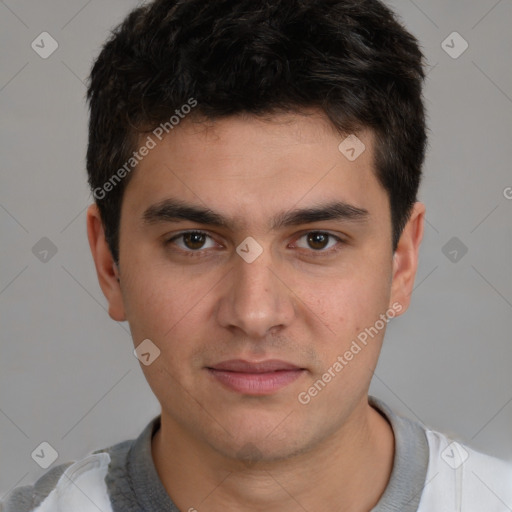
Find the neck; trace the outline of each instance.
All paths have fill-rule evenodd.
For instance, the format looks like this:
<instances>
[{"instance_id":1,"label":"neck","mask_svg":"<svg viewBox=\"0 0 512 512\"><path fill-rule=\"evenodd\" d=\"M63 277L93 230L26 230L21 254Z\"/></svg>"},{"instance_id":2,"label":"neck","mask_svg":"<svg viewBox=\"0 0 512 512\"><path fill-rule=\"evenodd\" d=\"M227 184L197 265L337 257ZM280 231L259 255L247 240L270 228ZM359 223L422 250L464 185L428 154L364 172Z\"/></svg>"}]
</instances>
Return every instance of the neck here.
<instances>
[{"instance_id":1,"label":"neck","mask_svg":"<svg viewBox=\"0 0 512 512\"><path fill-rule=\"evenodd\" d=\"M286 460L242 465L237 461L227 460L207 446L199 443L175 424L162 416L161 427L152 439L152 454L157 472L168 494L180 510L205 510L209 512L236 511L295 512L299 510L311 510L332 509L342 512L367 512L377 504L387 485L392 471L395 446L393 432L387 420L366 402L353 412L349 421L342 428L307 451Z\"/></svg>"}]
</instances>

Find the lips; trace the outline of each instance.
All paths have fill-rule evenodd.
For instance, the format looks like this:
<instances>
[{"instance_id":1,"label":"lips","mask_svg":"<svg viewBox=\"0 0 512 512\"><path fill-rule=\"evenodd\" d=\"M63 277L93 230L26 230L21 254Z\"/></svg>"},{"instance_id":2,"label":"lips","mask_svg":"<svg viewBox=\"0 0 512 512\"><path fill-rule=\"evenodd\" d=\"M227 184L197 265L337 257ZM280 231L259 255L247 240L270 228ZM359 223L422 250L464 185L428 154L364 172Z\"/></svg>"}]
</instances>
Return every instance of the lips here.
<instances>
[{"instance_id":1,"label":"lips","mask_svg":"<svg viewBox=\"0 0 512 512\"><path fill-rule=\"evenodd\" d=\"M244 373L263 373L287 370L298 370L300 368L290 363L279 360L268 360L260 362L250 362L238 359L236 360L230 360L222 362L212 367L212 369Z\"/></svg>"},{"instance_id":2,"label":"lips","mask_svg":"<svg viewBox=\"0 0 512 512\"><path fill-rule=\"evenodd\" d=\"M301 376L306 370L295 365L281 360L267 360L260 362L251 362L238 359L236 360L228 360L206 368L213 379L229 390L248 395L270 395L290 384Z\"/></svg>"}]
</instances>

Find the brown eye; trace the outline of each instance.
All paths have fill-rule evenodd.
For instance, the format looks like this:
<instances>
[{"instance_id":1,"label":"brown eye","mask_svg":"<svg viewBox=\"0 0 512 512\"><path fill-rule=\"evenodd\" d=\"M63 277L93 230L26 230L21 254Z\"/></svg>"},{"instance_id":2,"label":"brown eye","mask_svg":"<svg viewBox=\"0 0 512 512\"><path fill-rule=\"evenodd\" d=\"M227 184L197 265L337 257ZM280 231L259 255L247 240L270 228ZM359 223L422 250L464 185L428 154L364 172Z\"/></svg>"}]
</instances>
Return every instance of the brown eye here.
<instances>
[{"instance_id":1,"label":"brown eye","mask_svg":"<svg viewBox=\"0 0 512 512\"><path fill-rule=\"evenodd\" d=\"M310 247L316 250L324 249L327 245L329 240L330 235L325 233L317 232L313 232L308 234L307 240Z\"/></svg>"},{"instance_id":2,"label":"brown eye","mask_svg":"<svg viewBox=\"0 0 512 512\"><path fill-rule=\"evenodd\" d=\"M206 236L202 233L190 232L192 233L186 233L182 235L183 240L186 247L194 250L202 248L206 240Z\"/></svg>"},{"instance_id":3,"label":"brown eye","mask_svg":"<svg viewBox=\"0 0 512 512\"><path fill-rule=\"evenodd\" d=\"M206 233L201 231L190 231L188 232L181 232L163 243L166 246L177 246L182 252L191 253L196 253L200 254L206 251L206 249L210 249L215 247L215 243L212 237Z\"/></svg>"},{"instance_id":4,"label":"brown eye","mask_svg":"<svg viewBox=\"0 0 512 512\"><path fill-rule=\"evenodd\" d=\"M340 249L340 247L345 242L339 237L327 232L317 231L311 231L299 237L295 243L296 246L304 250L309 250L310 255L326 256L335 252Z\"/></svg>"}]
</instances>

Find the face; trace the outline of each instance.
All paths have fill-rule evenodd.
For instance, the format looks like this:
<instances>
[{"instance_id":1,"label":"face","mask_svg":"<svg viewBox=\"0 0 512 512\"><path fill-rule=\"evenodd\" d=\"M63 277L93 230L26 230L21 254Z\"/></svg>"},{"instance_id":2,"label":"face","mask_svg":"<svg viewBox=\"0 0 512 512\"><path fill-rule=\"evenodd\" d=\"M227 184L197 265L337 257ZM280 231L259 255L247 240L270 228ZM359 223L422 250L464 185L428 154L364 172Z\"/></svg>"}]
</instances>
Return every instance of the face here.
<instances>
[{"instance_id":1,"label":"face","mask_svg":"<svg viewBox=\"0 0 512 512\"><path fill-rule=\"evenodd\" d=\"M135 347L147 339L161 352L150 365L140 364L149 384L162 406L162 423L225 456L240 459L256 451L258 458L272 460L303 452L349 425L364 405L388 320L404 312L408 306L421 230L411 219L395 256L392 251L389 198L374 175L372 133L367 131L357 135L367 149L352 162L337 148L343 139L320 113L309 116L283 114L266 121L252 117L232 117L206 124L183 122L152 149L137 166L125 191L121 213L119 282L105 268L111 266L99 222L94 226L94 206L89 213L89 235L103 290L109 301L111 317L129 322Z\"/></svg>"}]
</instances>

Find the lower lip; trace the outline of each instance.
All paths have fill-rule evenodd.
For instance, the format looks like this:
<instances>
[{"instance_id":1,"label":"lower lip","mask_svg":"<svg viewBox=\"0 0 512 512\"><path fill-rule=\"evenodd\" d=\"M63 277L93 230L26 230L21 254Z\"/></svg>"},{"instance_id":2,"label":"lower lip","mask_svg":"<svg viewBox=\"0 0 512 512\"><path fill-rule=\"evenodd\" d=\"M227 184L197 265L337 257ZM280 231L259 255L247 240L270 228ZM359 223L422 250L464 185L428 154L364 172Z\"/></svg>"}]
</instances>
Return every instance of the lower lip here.
<instances>
[{"instance_id":1,"label":"lower lip","mask_svg":"<svg viewBox=\"0 0 512 512\"><path fill-rule=\"evenodd\" d=\"M208 368L209 373L223 385L232 390L240 393L252 395L265 395L273 393L281 389L299 378L305 370L301 369L291 370L282 370L263 373L247 373L218 370Z\"/></svg>"}]
</instances>

